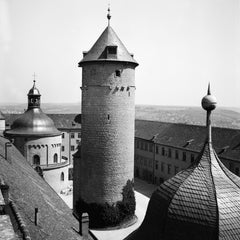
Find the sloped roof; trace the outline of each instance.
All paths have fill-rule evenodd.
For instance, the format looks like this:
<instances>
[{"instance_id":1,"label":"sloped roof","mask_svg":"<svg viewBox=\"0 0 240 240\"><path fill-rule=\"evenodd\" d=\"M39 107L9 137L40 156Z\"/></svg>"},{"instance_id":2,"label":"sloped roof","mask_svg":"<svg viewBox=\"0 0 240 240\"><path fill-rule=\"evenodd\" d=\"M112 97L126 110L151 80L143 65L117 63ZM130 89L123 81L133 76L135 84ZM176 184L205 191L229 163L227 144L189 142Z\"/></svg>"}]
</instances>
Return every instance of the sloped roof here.
<instances>
[{"instance_id":1,"label":"sloped roof","mask_svg":"<svg viewBox=\"0 0 240 240\"><path fill-rule=\"evenodd\" d=\"M14 146L11 147L11 161L7 161L4 157L4 147L7 140L3 138L0 138L0 176L10 188L10 197L15 204L20 215L24 221L32 239L37 240L47 240L51 239L54 240L59 239L57 240L83 239L77 232L79 229L79 223L73 216L71 211L61 198L53 190L35 171L27 162L26 160ZM37 206L38 210L38 225L35 227L34 220L34 210Z\"/></svg>"},{"instance_id":2,"label":"sloped roof","mask_svg":"<svg viewBox=\"0 0 240 240\"><path fill-rule=\"evenodd\" d=\"M204 144L206 136L206 127L202 126L195 125L191 125L176 123L170 123L153 121L141 120L135 120L135 137L136 137L148 140L154 140L155 143L171 146L182 148L189 150L200 152ZM212 130L213 146L217 153L219 153L224 149L220 156L237 160L239 160L240 148L240 130L227 128L213 127ZM239 144L239 148L235 147Z\"/></svg>"},{"instance_id":3,"label":"sloped roof","mask_svg":"<svg viewBox=\"0 0 240 240\"><path fill-rule=\"evenodd\" d=\"M117 35L111 27L112 26L107 26L106 28L98 39L93 46L86 54L80 62L78 66L82 66L83 63L95 61L116 61L127 62L135 64L137 66L138 64L131 55L118 37ZM105 52L107 46L117 46L117 58L106 58Z\"/></svg>"}]
</instances>

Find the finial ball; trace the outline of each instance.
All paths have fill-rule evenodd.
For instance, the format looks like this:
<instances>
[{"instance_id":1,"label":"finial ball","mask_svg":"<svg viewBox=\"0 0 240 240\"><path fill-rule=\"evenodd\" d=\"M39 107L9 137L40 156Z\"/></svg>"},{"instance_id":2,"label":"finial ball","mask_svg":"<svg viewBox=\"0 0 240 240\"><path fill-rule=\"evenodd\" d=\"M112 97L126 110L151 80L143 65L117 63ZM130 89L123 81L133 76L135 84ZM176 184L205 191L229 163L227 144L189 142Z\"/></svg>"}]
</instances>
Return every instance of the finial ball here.
<instances>
[{"instance_id":1,"label":"finial ball","mask_svg":"<svg viewBox=\"0 0 240 240\"><path fill-rule=\"evenodd\" d=\"M217 105L217 101L216 97L215 97L212 95L205 95L207 96L203 97L201 104L202 104L202 108L208 111L211 111L215 109Z\"/></svg>"}]
</instances>

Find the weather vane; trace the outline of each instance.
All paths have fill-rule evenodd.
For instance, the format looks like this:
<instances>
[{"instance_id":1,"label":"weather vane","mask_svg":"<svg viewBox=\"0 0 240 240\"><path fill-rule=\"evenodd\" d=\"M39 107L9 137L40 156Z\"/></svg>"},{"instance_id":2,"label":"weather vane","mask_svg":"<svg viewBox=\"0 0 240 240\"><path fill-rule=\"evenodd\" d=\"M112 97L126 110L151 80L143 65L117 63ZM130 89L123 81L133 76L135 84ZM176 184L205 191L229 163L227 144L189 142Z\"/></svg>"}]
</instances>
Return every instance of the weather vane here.
<instances>
[{"instance_id":1,"label":"weather vane","mask_svg":"<svg viewBox=\"0 0 240 240\"><path fill-rule=\"evenodd\" d=\"M110 26L110 21L111 17L110 12L110 3L108 3L108 12L107 16L108 22L108 26Z\"/></svg>"}]
</instances>

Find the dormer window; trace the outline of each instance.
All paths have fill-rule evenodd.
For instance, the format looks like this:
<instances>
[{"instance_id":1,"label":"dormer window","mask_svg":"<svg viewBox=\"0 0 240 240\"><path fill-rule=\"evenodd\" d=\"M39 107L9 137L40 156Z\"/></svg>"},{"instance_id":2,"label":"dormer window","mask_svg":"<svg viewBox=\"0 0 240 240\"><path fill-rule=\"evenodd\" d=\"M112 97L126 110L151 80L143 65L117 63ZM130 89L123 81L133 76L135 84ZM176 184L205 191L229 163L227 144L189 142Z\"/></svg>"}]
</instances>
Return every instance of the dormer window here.
<instances>
[{"instance_id":1,"label":"dormer window","mask_svg":"<svg viewBox=\"0 0 240 240\"><path fill-rule=\"evenodd\" d=\"M117 46L107 46L107 58L117 58Z\"/></svg>"}]
</instances>

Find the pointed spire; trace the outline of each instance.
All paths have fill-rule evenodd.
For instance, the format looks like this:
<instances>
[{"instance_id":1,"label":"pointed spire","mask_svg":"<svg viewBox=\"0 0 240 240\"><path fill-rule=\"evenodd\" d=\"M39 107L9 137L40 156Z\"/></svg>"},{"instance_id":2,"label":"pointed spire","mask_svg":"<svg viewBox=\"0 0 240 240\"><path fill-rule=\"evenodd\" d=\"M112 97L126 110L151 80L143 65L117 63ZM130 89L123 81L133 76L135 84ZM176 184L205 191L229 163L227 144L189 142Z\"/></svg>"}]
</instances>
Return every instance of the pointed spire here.
<instances>
[{"instance_id":1,"label":"pointed spire","mask_svg":"<svg viewBox=\"0 0 240 240\"><path fill-rule=\"evenodd\" d=\"M208 87L207 94L202 100L202 108L206 110L207 111L207 115L206 124L208 131L208 137L207 139L210 144L212 142L211 131L211 120L210 115L211 117L211 111L215 109L217 104L217 101L215 97L211 95L210 84L209 82Z\"/></svg>"},{"instance_id":2,"label":"pointed spire","mask_svg":"<svg viewBox=\"0 0 240 240\"><path fill-rule=\"evenodd\" d=\"M211 95L210 85L210 81L208 84L208 88L207 95Z\"/></svg>"},{"instance_id":3,"label":"pointed spire","mask_svg":"<svg viewBox=\"0 0 240 240\"><path fill-rule=\"evenodd\" d=\"M108 22L108 26L110 26L110 21L111 17L110 10L110 3L108 6L108 12L107 16Z\"/></svg>"}]
</instances>

